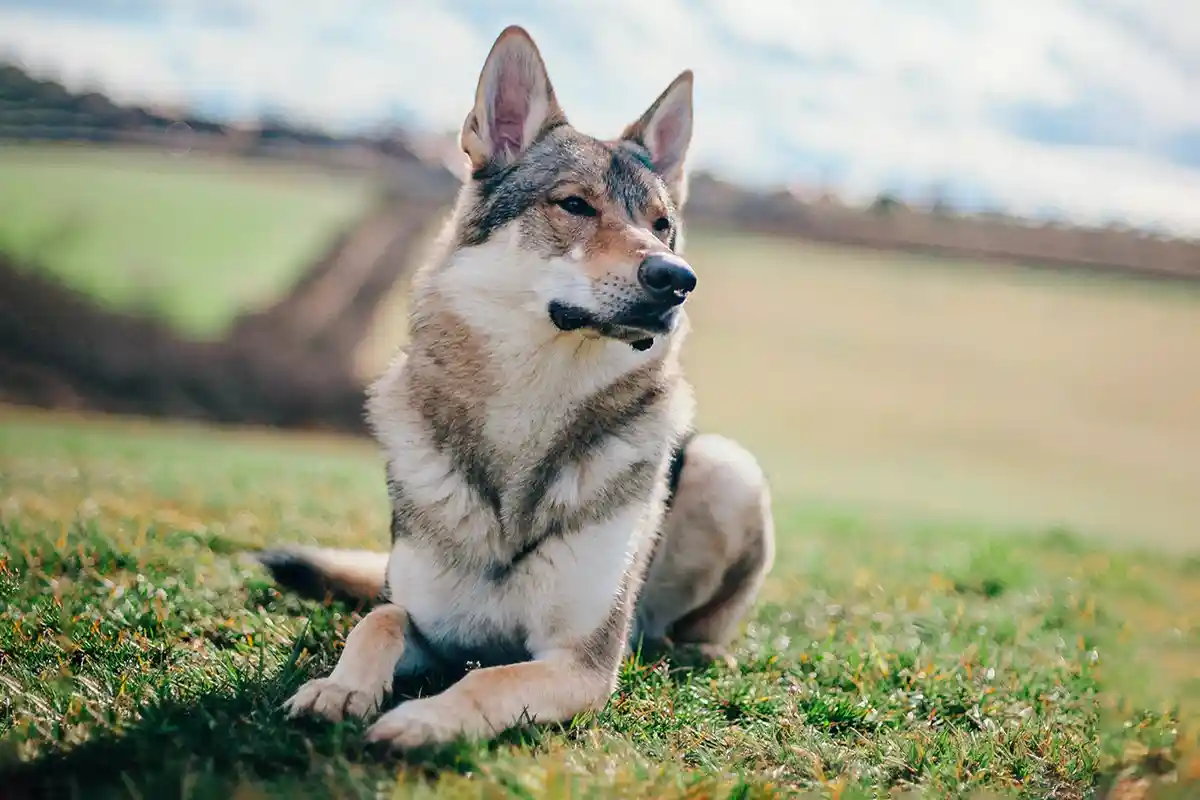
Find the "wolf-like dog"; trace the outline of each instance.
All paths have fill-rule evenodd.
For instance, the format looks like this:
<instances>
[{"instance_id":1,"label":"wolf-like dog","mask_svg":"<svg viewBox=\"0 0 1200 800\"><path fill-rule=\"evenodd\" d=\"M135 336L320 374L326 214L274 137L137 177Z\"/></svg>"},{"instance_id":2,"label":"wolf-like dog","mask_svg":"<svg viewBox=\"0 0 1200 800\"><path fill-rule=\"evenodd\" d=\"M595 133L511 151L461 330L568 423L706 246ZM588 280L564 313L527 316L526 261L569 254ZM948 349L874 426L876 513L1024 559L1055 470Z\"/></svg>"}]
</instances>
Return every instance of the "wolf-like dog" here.
<instances>
[{"instance_id":1,"label":"wolf-like dog","mask_svg":"<svg viewBox=\"0 0 1200 800\"><path fill-rule=\"evenodd\" d=\"M391 553L293 548L258 554L280 584L310 595L337 594L375 603L351 631L331 675L305 683L285 704L292 715L309 712L334 720L377 713L396 680L459 667L466 675L439 693L406 701L377 718L366 739L405 748L465 738L489 738L520 722L566 722L582 711L602 709L614 691L621 659L641 642L688 643L718 655L755 599L775 554L769 486L754 456L726 437L692 433L694 397L680 369L680 346L689 327L684 305L698 278L681 253L686 158L693 128L693 74L686 70L615 140L596 139L572 128L559 104L537 47L524 29L511 25L500 34L487 56L460 140L471 167L433 256L413 276L408 346L368 391L367 420L385 456L391 511Z\"/></svg>"}]
</instances>

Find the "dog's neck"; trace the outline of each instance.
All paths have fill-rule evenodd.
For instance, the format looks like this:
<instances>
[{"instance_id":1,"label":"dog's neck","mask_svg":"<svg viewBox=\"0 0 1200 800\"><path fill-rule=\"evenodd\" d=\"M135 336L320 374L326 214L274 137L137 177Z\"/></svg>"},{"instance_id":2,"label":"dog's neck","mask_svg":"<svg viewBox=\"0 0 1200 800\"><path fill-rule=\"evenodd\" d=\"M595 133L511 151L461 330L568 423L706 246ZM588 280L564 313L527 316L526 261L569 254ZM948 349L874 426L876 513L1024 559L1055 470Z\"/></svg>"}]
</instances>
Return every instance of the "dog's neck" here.
<instances>
[{"instance_id":1,"label":"dog's neck","mask_svg":"<svg viewBox=\"0 0 1200 800\"><path fill-rule=\"evenodd\" d=\"M451 416L478 419L482 426L475 435L486 437L499 458L517 463L530 452L539 452L584 403L624 381L635 380L640 385L677 386L681 381L676 334L659 338L648 351L634 351L627 343L578 332L559 333L546 324L523 326L513 323L499 333L483 330L446 305L445 299L433 293L414 298L411 333L405 370L408 387L429 387L420 391L436 405L459 409ZM518 333L535 330L539 338L523 339Z\"/></svg>"}]
</instances>

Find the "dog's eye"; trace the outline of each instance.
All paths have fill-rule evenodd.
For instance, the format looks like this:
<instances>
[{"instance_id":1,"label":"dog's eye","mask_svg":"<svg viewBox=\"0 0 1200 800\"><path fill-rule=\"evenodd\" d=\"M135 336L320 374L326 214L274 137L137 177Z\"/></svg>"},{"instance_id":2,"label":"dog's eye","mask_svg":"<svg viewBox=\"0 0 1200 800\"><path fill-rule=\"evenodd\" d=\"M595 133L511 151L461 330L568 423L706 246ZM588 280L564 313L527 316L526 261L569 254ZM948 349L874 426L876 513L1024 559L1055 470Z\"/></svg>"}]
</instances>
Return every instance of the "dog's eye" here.
<instances>
[{"instance_id":1,"label":"dog's eye","mask_svg":"<svg viewBox=\"0 0 1200 800\"><path fill-rule=\"evenodd\" d=\"M595 216L597 212L593 207L582 198L578 196L570 196L554 202L570 214L578 216Z\"/></svg>"},{"instance_id":2,"label":"dog's eye","mask_svg":"<svg viewBox=\"0 0 1200 800\"><path fill-rule=\"evenodd\" d=\"M663 233L668 231L671 226L670 220L666 217L659 217L653 224L653 228L656 232Z\"/></svg>"}]
</instances>

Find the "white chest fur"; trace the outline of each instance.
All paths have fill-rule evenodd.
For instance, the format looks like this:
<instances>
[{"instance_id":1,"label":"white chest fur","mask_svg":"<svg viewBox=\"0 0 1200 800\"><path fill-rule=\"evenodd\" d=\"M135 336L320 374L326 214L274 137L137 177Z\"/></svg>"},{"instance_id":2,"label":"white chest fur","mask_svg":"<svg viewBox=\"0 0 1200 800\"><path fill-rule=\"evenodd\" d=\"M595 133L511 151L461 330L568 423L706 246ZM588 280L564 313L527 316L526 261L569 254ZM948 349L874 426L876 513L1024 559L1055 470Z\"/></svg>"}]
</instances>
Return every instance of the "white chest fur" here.
<instances>
[{"instance_id":1,"label":"white chest fur","mask_svg":"<svg viewBox=\"0 0 1200 800\"><path fill-rule=\"evenodd\" d=\"M623 509L609 519L569 537L549 539L513 573L498 581L484 572L447 563L447 555L403 539L397 541L390 560L388 580L395 602L405 607L430 638L468 645L489 640L516 638L522 640L532 654L549 651L585 637L603 624L619 598L623 577L647 532L644 528L645 506L635 505Z\"/></svg>"}]
</instances>

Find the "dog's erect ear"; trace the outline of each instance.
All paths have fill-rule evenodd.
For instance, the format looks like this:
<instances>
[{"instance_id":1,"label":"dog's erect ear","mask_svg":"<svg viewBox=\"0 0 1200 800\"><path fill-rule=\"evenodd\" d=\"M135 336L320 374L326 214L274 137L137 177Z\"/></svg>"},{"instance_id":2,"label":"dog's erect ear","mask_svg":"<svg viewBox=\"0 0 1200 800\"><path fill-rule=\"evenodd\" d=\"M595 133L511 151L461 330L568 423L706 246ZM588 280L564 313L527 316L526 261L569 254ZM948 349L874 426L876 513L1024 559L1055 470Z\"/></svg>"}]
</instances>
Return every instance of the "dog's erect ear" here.
<instances>
[{"instance_id":1,"label":"dog's erect ear","mask_svg":"<svg viewBox=\"0 0 1200 800\"><path fill-rule=\"evenodd\" d=\"M474 107L465 120L461 136L461 145L475 171L492 164L502 166L513 162L537 137L548 126L566 121L557 101L540 53L529 34L520 26L512 25L503 30L489 51L478 82Z\"/></svg>"},{"instance_id":2,"label":"dog's erect ear","mask_svg":"<svg viewBox=\"0 0 1200 800\"><path fill-rule=\"evenodd\" d=\"M686 180L685 161L692 134L693 120L693 72L685 69L668 87L639 119L624 130L620 138L637 143L648 152L654 171L661 176L677 205L682 205L686 195Z\"/></svg>"}]
</instances>

